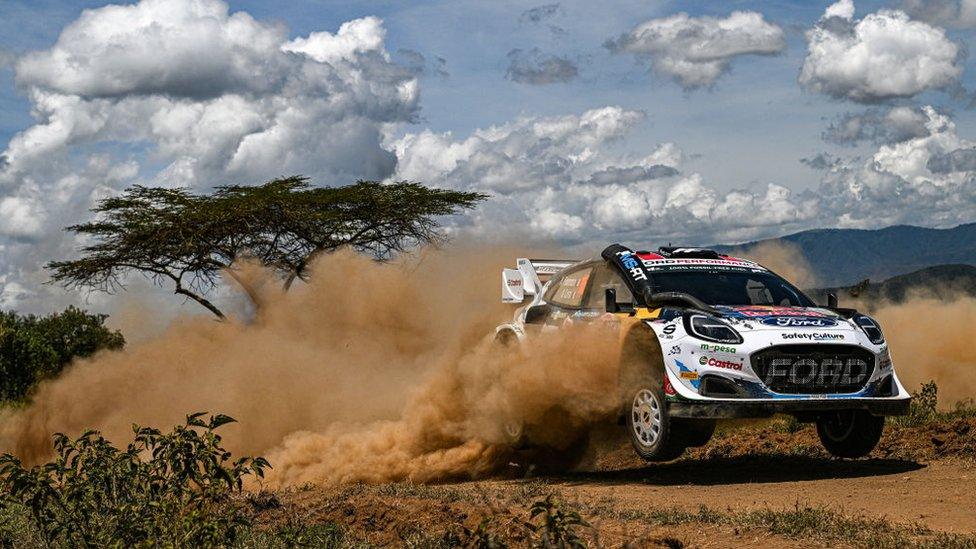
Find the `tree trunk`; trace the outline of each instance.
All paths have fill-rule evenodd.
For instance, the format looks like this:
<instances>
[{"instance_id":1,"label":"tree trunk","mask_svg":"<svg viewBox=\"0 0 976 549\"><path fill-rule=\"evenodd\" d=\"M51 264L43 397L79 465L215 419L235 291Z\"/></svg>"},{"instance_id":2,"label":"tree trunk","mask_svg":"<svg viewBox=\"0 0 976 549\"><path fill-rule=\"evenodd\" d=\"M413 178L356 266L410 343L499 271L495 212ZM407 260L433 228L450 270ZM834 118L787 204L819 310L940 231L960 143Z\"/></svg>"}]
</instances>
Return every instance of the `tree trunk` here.
<instances>
[{"instance_id":1,"label":"tree trunk","mask_svg":"<svg viewBox=\"0 0 976 549\"><path fill-rule=\"evenodd\" d=\"M190 291L184 289L178 285L174 293L185 296L197 302L216 316L222 321L226 319L225 315L223 314L221 310L208 300Z\"/></svg>"},{"instance_id":2,"label":"tree trunk","mask_svg":"<svg viewBox=\"0 0 976 549\"><path fill-rule=\"evenodd\" d=\"M244 291L256 309L260 308L262 304L260 299L251 286L242 281L233 268L233 266L224 267L224 270Z\"/></svg>"}]
</instances>

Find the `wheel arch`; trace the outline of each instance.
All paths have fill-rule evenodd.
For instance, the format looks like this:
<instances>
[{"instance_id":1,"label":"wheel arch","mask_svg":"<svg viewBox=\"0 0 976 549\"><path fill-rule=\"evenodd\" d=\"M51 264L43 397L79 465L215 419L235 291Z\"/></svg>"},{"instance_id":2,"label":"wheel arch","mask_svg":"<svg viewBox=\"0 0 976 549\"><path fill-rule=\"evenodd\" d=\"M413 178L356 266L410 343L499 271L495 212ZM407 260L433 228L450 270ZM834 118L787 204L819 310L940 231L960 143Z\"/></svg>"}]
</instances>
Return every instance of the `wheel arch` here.
<instances>
[{"instance_id":1,"label":"wheel arch","mask_svg":"<svg viewBox=\"0 0 976 549\"><path fill-rule=\"evenodd\" d=\"M660 342L655 332L644 321L629 327L622 340L619 360L618 377L618 397L620 401L618 421L622 421L631 403L625 402L628 389L635 383L650 376L658 383L663 383L665 372L664 358Z\"/></svg>"},{"instance_id":2,"label":"wheel arch","mask_svg":"<svg viewBox=\"0 0 976 549\"><path fill-rule=\"evenodd\" d=\"M494 342L501 344L505 346L513 344L520 343L524 337L524 332L517 326L513 324L503 324L495 328Z\"/></svg>"}]
</instances>

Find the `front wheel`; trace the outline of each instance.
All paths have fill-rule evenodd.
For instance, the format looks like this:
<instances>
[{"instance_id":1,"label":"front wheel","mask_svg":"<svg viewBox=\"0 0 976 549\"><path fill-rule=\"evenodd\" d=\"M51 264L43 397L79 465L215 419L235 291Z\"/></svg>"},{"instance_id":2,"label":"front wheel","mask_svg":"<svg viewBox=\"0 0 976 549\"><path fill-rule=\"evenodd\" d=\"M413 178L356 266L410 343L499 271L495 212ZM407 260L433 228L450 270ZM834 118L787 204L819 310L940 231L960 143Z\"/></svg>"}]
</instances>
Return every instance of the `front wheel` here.
<instances>
[{"instance_id":1,"label":"front wheel","mask_svg":"<svg viewBox=\"0 0 976 549\"><path fill-rule=\"evenodd\" d=\"M646 461L668 461L676 458L684 452L685 448L672 433L672 423L669 416L662 389L656 384L644 382L639 384L629 392L630 409L628 410L626 422L631 443L638 455Z\"/></svg>"},{"instance_id":2,"label":"front wheel","mask_svg":"<svg viewBox=\"0 0 976 549\"><path fill-rule=\"evenodd\" d=\"M868 455L875 447L881 438L886 418L875 416L864 410L844 410L825 414L816 420L818 434L822 444L829 453L835 456L845 458L858 458Z\"/></svg>"}]
</instances>

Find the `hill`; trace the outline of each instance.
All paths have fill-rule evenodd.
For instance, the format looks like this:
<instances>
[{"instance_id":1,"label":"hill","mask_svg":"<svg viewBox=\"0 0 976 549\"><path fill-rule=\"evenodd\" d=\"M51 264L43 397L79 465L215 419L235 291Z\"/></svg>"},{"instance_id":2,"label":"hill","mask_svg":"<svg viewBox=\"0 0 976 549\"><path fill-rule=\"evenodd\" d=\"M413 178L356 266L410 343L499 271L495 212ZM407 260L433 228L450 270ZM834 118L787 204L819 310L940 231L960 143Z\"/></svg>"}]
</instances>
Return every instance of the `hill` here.
<instances>
[{"instance_id":1,"label":"hill","mask_svg":"<svg viewBox=\"0 0 976 549\"><path fill-rule=\"evenodd\" d=\"M850 286L864 279L881 280L939 265L976 265L976 222L947 229L934 229L902 225L875 230L845 229L823 229L803 231L778 238L733 245L721 245L712 247L722 252L749 256L749 249L759 244L782 243L798 249L808 260L820 285L830 287Z\"/></svg>"},{"instance_id":2,"label":"hill","mask_svg":"<svg viewBox=\"0 0 976 549\"><path fill-rule=\"evenodd\" d=\"M828 291L836 293L843 300L846 296L857 297L870 302L885 301L901 302L911 295L921 295L935 297L941 299L950 299L961 294L976 296L976 265L942 265L926 268L879 282L860 283L851 286L812 290L807 294L822 303Z\"/></svg>"}]
</instances>

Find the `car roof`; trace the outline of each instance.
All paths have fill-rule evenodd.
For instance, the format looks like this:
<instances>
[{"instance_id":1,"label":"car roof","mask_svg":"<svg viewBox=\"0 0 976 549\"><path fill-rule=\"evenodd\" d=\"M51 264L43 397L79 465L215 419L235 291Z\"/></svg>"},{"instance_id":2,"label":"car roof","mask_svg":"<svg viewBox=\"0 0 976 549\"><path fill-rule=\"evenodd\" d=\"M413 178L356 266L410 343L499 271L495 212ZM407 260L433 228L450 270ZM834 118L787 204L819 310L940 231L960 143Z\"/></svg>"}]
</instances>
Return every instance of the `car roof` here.
<instances>
[{"instance_id":1,"label":"car roof","mask_svg":"<svg viewBox=\"0 0 976 549\"><path fill-rule=\"evenodd\" d=\"M662 247L657 252L645 251L638 251L634 254L642 260L644 267L650 271L668 269L676 267L690 267L694 266L703 267L713 266L718 267L730 267L767 270L759 264L750 260L719 253L712 250L700 248Z\"/></svg>"}]
</instances>

